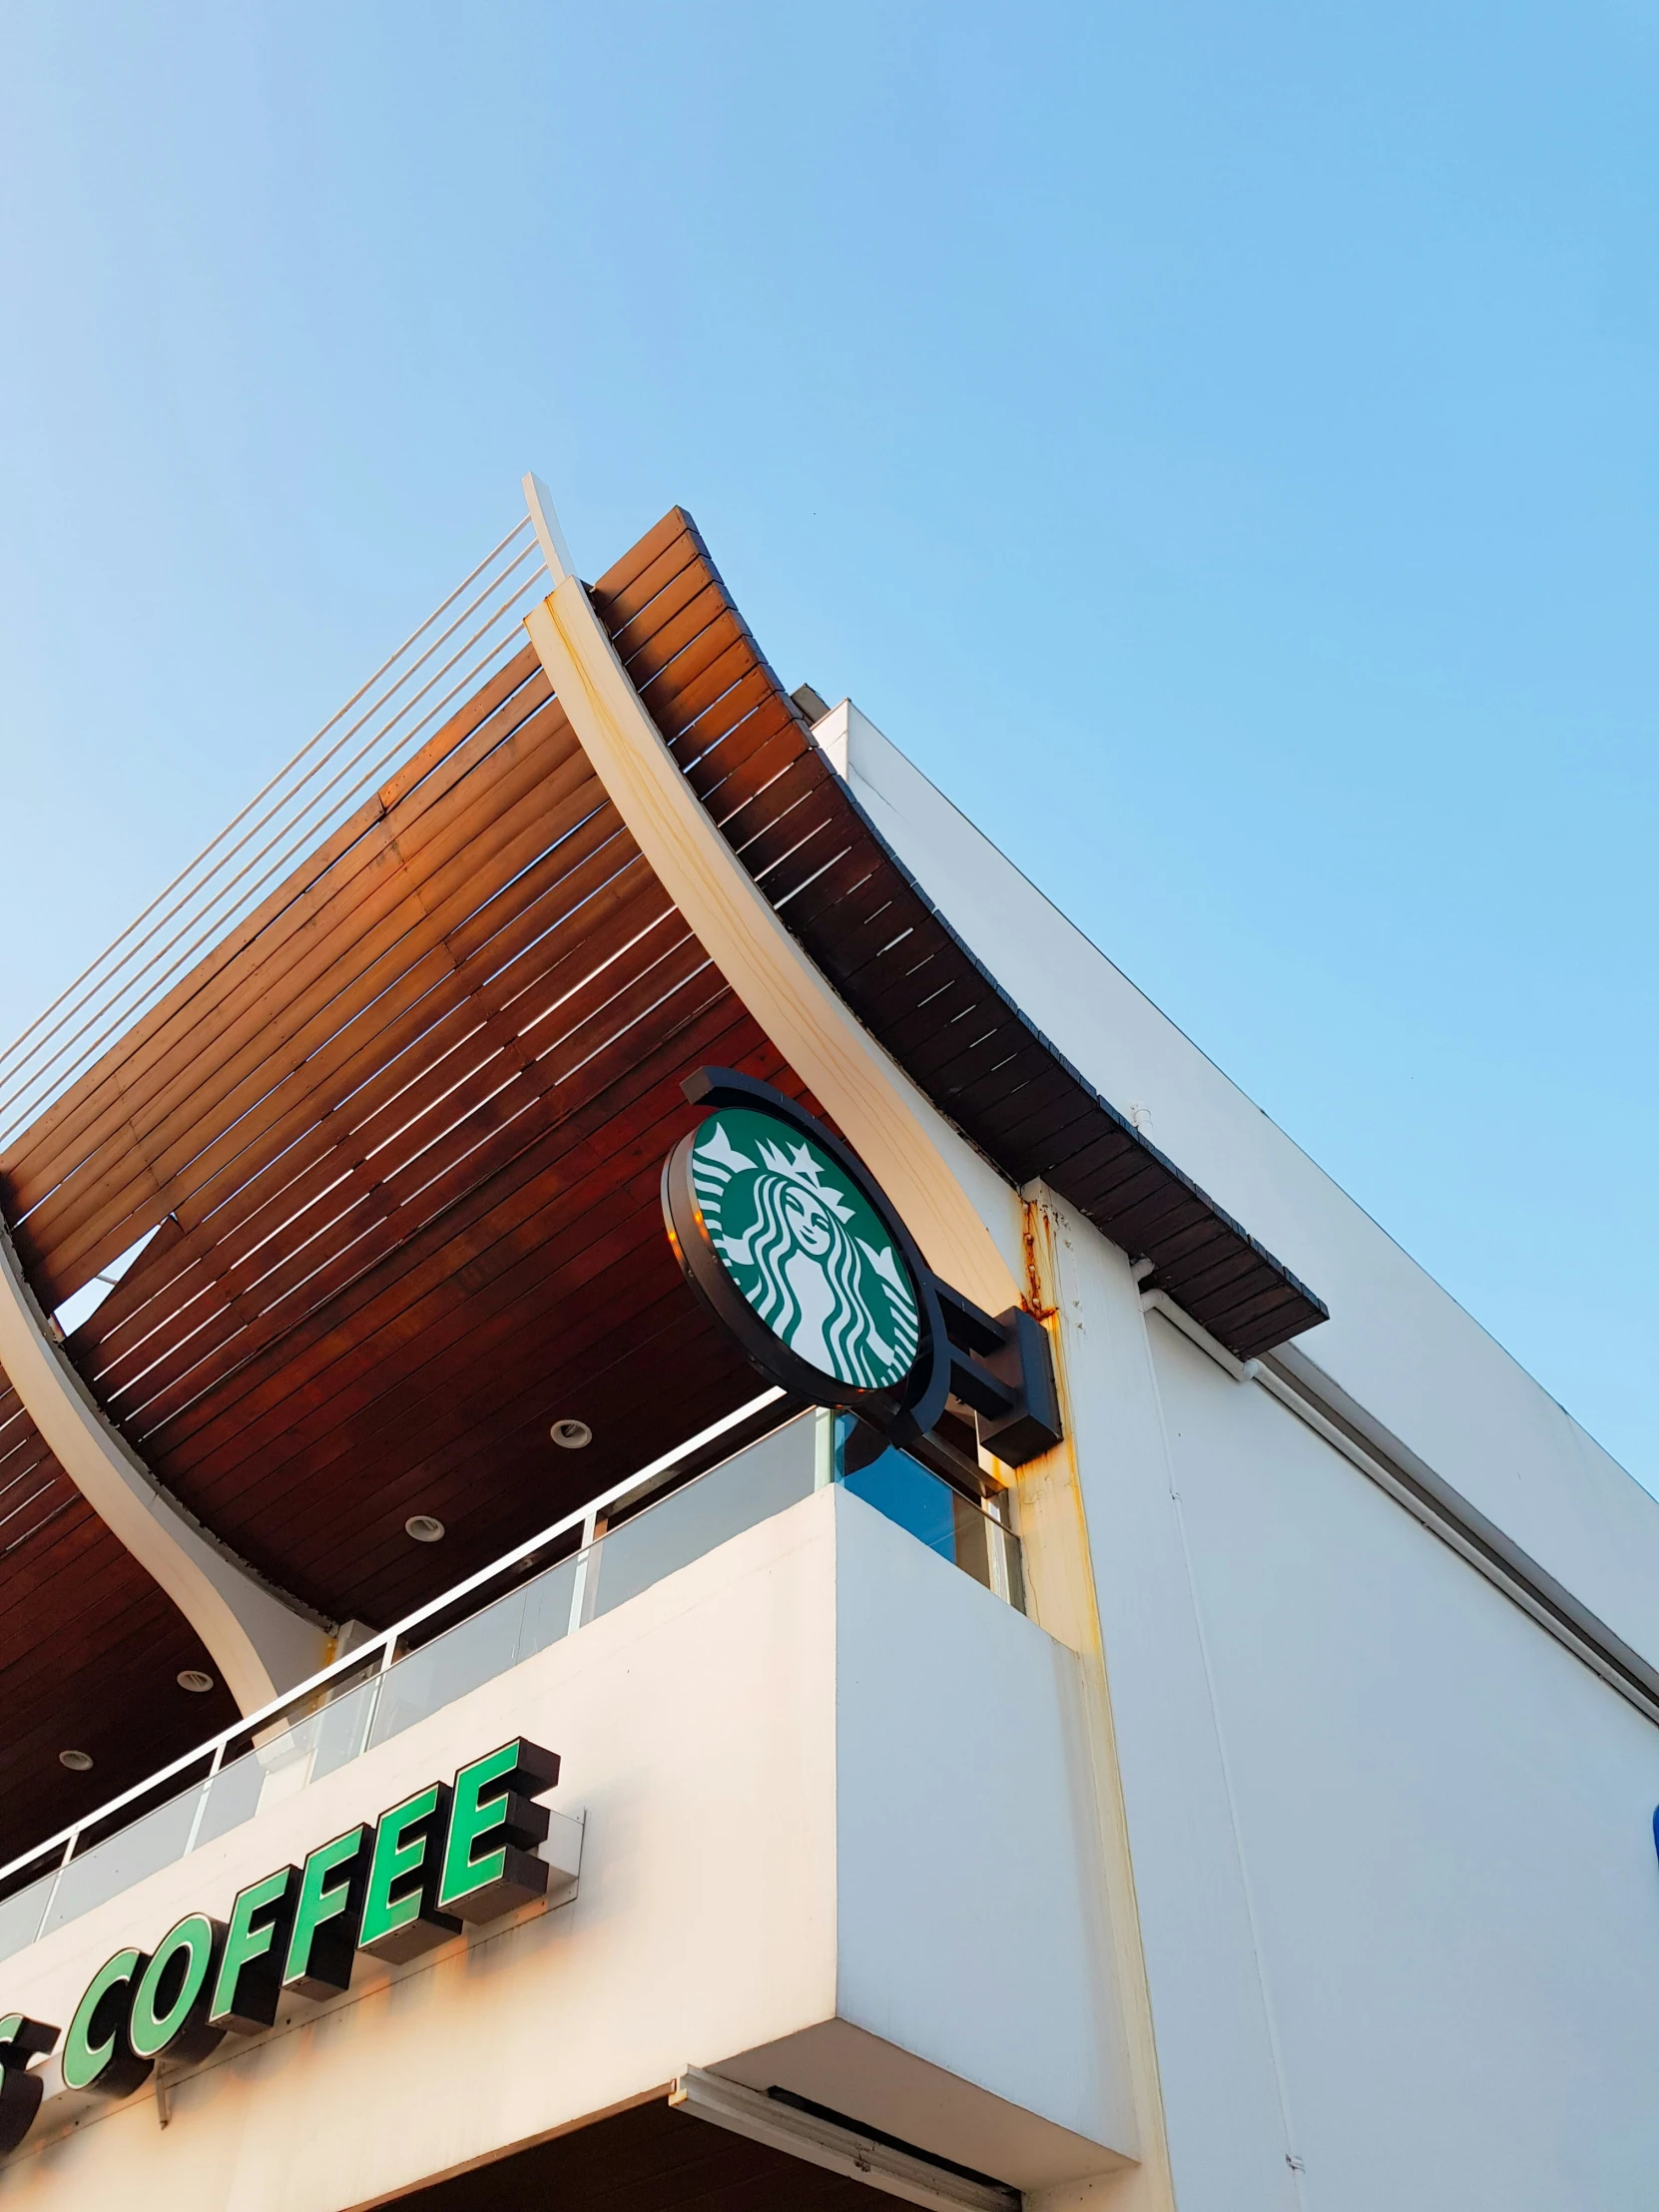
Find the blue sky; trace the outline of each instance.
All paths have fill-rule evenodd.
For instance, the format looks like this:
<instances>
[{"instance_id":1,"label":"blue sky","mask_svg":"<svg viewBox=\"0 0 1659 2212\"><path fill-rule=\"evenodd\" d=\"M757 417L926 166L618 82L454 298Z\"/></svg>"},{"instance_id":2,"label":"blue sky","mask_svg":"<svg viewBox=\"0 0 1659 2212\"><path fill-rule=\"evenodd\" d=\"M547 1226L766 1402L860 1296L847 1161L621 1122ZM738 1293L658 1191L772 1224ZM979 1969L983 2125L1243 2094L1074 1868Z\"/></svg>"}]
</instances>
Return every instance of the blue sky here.
<instances>
[{"instance_id":1,"label":"blue sky","mask_svg":"<svg viewBox=\"0 0 1659 2212\"><path fill-rule=\"evenodd\" d=\"M547 476L589 574L677 500L691 508L785 680L855 699L1130 974L1651 1487L1659 1489L1653 1270L1659 1199L1653 1153L1659 384L1659 15L1639 4L942 6L171 6L140 9L13 7L0 22L0 746L9 817L0 889L0 1028L11 1034L155 891L510 524L527 465Z\"/></svg>"}]
</instances>

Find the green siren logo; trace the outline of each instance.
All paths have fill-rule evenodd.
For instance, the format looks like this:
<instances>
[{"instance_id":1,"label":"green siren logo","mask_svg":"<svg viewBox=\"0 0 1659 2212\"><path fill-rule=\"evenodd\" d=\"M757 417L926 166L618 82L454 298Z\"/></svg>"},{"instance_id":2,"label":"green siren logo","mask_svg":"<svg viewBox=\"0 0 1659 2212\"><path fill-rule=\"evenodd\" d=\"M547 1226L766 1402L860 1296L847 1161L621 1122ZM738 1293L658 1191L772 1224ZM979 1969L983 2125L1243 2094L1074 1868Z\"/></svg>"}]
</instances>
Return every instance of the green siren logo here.
<instances>
[{"instance_id":1,"label":"green siren logo","mask_svg":"<svg viewBox=\"0 0 1659 2212\"><path fill-rule=\"evenodd\" d=\"M669 1238L692 1290L768 1380L806 1402L855 1409L892 1439L925 1433L944 1408L952 1365L936 1285L892 1205L852 1154L798 1103L770 1085L730 1069L704 1068L682 1087L707 1117L674 1148L663 1170L662 1197Z\"/></svg>"},{"instance_id":2,"label":"green siren logo","mask_svg":"<svg viewBox=\"0 0 1659 2212\"><path fill-rule=\"evenodd\" d=\"M693 1137L691 1177L711 1244L754 1313L796 1358L842 1384L867 1391L897 1388L914 1366L920 1322L918 1301L905 1264L870 1203L821 1146L759 1110L729 1107L707 1119Z\"/></svg>"}]
</instances>

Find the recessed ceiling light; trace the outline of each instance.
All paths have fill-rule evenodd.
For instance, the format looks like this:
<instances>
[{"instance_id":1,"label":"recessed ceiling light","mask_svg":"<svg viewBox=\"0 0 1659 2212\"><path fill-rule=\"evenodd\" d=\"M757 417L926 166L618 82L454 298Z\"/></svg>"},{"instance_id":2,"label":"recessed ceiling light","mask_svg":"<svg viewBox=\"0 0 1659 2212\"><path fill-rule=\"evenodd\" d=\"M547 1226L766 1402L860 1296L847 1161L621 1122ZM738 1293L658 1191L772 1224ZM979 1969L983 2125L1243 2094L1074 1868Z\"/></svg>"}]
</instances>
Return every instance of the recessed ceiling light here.
<instances>
[{"instance_id":1,"label":"recessed ceiling light","mask_svg":"<svg viewBox=\"0 0 1659 2212\"><path fill-rule=\"evenodd\" d=\"M78 1749L66 1749L58 1753L60 1764L69 1771L76 1773L84 1773L92 1769L94 1762L90 1755Z\"/></svg>"},{"instance_id":2,"label":"recessed ceiling light","mask_svg":"<svg viewBox=\"0 0 1659 2212\"><path fill-rule=\"evenodd\" d=\"M577 1418L568 1417L553 1421L550 1432L552 1442L564 1449L580 1449L591 1443L593 1432L589 1424Z\"/></svg>"},{"instance_id":3,"label":"recessed ceiling light","mask_svg":"<svg viewBox=\"0 0 1659 2212\"><path fill-rule=\"evenodd\" d=\"M435 1543L445 1536L445 1527L441 1520L427 1514L414 1514L404 1522L406 1533L415 1540L424 1543Z\"/></svg>"},{"instance_id":4,"label":"recessed ceiling light","mask_svg":"<svg viewBox=\"0 0 1659 2212\"><path fill-rule=\"evenodd\" d=\"M215 1687L214 1677L203 1669L187 1668L180 1671L177 1676L178 1685L192 1694L206 1694Z\"/></svg>"}]
</instances>

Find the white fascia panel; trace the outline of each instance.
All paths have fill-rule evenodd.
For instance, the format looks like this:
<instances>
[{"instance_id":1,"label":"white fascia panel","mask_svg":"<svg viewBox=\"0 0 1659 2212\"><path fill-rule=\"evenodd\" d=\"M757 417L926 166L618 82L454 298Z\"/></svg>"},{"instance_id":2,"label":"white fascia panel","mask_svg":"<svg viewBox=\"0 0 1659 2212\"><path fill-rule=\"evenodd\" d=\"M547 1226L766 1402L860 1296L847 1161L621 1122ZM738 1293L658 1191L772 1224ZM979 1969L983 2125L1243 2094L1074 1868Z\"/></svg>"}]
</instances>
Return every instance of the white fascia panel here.
<instances>
[{"instance_id":1,"label":"white fascia panel","mask_svg":"<svg viewBox=\"0 0 1659 2212\"><path fill-rule=\"evenodd\" d=\"M731 2074L744 2053L793 2051L789 2076L766 2064L748 2087L786 2086L938 2155L1023 2185L1110 2168L1118 2154L1076 2126L1116 2125L1111 2090L1083 2077L1105 2039L1087 2024L1090 2004L1110 2006L1078 1902L1090 1891L1087 1835L1035 1836L1081 1795L1068 1728L1070 1659L1040 1631L859 1501L831 1487L747 1530L608 1613L0 1962L0 2006L64 2025L97 1966L128 1943L148 1948L188 1912L226 1917L238 1890L519 1732L562 1756L550 1809L581 1821L579 1881L567 1904L520 1914L392 1969L360 1957L350 1993L319 2006L293 2000L271 2033L227 2043L167 2081L164 2131L152 2085L111 2106L59 2097L5 2166L0 2191L19 2212L211 2204L228 2212L329 2212L379 2202L646 2097L663 2096L689 2066ZM896 1905L915 1923L894 1956L872 1956ZM915 1985L958 1941L978 1950L937 1987ZM843 1726L837 1683L849 1664L855 1677ZM885 1901L852 1896L852 1883L880 1883ZM577 1840L565 1826L564 1870L575 1871ZM1029 1848L1034 1880L1006 1862ZM843 1987L865 2017L839 2018Z\"/></svg>"}]
</instances>

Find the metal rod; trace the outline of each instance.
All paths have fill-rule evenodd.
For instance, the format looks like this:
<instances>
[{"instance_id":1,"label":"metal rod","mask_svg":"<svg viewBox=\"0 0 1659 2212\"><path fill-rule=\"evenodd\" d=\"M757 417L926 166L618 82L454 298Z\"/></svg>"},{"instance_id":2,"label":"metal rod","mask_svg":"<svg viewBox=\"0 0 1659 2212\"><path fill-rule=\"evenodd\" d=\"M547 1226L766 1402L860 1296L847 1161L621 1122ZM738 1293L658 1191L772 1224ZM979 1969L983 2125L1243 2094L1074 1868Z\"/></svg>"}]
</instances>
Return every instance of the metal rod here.
<instances>
[{"instance_id":1,"label":"metal rod","mask_svg":"<svg viewBox=\"0 0 1659 2212\"><path fill-rule=\"evenodd\" d=\"M188 1856L196 1847L215 1779L222 1770L226 1743L222 1737L215 1745L208 1772L204 1778L184 1849L180 1856Z\"/></svg>"},{"instance_id":2,"label":"metal rod","mask_svg":"<svg viewBox=\"0 0 1659 2212\"><path fill-rule=\"evenodd\" d=\"M321 790L313 795L297 815L284 822L243 868L202 907L132 976L49 1056L42 1062L38 1055L75 1014L94 1005L99 993L91 993L81 1004L66 1014L10 1074L18 1078L12 1090L0 1098L0 1115L4 1115L20 1100L28 1096L105 1015L114 1013L114 1018L53 1081L62 1086L74 1077L103 1043L137 1017L138 1007L123 1005L168 954L208 917L280 843L297 841L300 825L369 754L379 749L382 753L405 746L465 684L479 673L494 653L504 649L505 638L489 649L478 662L412 730L399 730L398 724L492 627L505 619L516 604L538 581L537 573L531 573L499 608L495 608L417 693L405 702L391 722L379 728ZM166 972L147 987L155 993L220 929L229 926L232 916L223 916L210 927L206 928ZM342 814L356 794L378 773L372 767L334 801L334 810ZM309 774L319 773L369 717L363 717ZM270 867L243 896L248 900L278 872L281 862ZM148 943L162 928L185 912L191 901L181 901L144 941ZM306 840L316 836L323 827L320 820L305 832ZM32 1110L44 1110L38 1100ZM266 821L275 819L277 809ZM449 636L456 625L443 634Z\"/></svg>"},{"instance_id":3,"label":"metal rod","mask_svg":"<svg viewBox=\"0 0 1659 2212\"><path fill-rule=\"evenodd\" d=\"M528 524L529 517L522 518L475 568L318 731L233 819L93 961L0 1053L0 1069L6 1068L18 1050L52 1013L78 990L171 894L186 880L379 680L492 562L503 552Z\"/></svg>"},{"instance_id":4,"label":"metal rod","mask_svg":"<svg viewBox=\"0 0 1659 2212\"><path fill-rule=\"evenodd\" d=\"M33 1940L38 1941L46 1930L50 1915L60 1889L64 1872L70 1862L75 1844L79 1841L80 1827L75 1827L66 1839L64 1852L54 1873L42 1907L41 1915Z\"/></svg>"}]
</instances>

